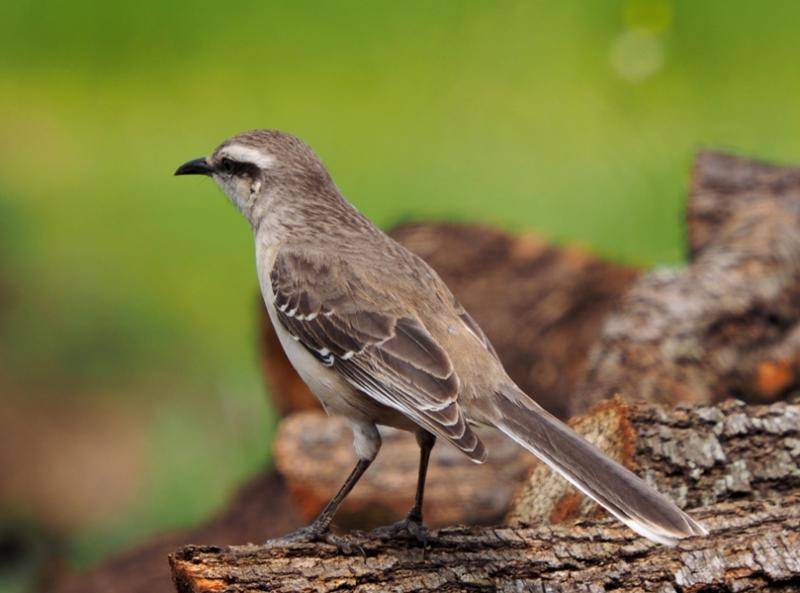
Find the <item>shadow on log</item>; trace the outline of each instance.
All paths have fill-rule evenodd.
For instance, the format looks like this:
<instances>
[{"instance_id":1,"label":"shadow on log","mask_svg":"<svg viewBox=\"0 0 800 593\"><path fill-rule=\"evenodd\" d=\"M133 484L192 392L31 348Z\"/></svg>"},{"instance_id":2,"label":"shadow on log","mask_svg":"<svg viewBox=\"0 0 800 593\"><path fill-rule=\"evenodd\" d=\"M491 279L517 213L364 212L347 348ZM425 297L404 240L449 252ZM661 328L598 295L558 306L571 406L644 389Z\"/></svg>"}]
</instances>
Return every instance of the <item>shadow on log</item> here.
<instances>
[{"instance_id":1,"label":"shadow on log","mask_svg":"<svg viewBox=\"0 0 800 593\"><path fill-rule=\"evenodd\" d=\"M248 546L230 548L208 547L185 547L170 558L178 593L290 592L294 593L397 592L439 591L444 592L482 591L517 592L573 591L591 593L607 591L676 593L690 591L738 591L791 593L800 585L800 499L796 493L769 500L726 502L691 513L711 531L710 537L684 540L674 549L656 545L613 523L588 521L568 529L550 528L449 528L433 534L433 540L425 551L403 540L383 541L355 536L352 543L363 548L363 555L341 556L334 546L301 544L275 548Z\"/></svg>"}]
</instances>

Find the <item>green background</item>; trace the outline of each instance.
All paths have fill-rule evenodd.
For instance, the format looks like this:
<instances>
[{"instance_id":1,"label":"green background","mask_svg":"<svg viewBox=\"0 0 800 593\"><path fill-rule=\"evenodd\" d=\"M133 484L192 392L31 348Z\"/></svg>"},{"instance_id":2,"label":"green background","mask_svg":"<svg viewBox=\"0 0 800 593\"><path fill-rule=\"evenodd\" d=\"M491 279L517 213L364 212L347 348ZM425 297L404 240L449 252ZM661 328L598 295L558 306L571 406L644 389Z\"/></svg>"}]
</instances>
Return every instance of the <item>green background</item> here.
<instances>
[{"instance_id":1,"label":"green background","mask_svg":"<svg viewBox=\"0 0 800 593\"><path fill-rule=\"evenodd\" d=\"M681 219L692 155L699 146L721 147L779 162L800 162L800 2L649 0L570 2L311 2L219 1L109 3L80 0L65 2L4 1L0 9L0 280L8 295L0 321L0 388L3 396L80 422L85 407L112 407L131 422L139 446L134 494L102 517L90 521L48 520L18 492L0 501L7 520L38 523L65 540L70 559L81 567L161 529L196 523L220 505L234 486L266 460L273 422L257 367L255 312L257 303L251 236L246 223L207 179L172 178L176 165L211 151L224 137L254 127L274 127L300 135L322 156L345 195L383 227L410 218L482 221L513 230L534 230L557 242L577 242L614 259L645 265L680 263L684 252ZM91 467L73 479L92 484Z\"/></svg>"}]
</instances>

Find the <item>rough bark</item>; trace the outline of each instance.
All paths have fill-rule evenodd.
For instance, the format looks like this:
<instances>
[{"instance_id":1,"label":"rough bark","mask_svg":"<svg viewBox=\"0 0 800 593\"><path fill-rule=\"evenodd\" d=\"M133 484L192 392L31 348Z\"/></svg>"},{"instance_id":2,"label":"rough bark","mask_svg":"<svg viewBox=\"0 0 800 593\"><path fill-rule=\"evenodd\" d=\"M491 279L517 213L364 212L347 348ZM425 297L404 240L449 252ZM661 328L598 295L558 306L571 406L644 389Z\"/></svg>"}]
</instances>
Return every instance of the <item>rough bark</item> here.
<instances>
[{"instance_id":1,"label":"rough bark","mask_svg":"<svg viewBox=\"0 0 800 593\"><path fill-rule=\"evenodd\" d=\"M443 442L438 442L431 456L425 498L425 521L432 526L461 523L472 524L492 524L502 520L520 484L534 464L534 459L511 441L495 431L481 432L481 437L492 453L488 462L478 466L453 447ZM305 412L292 415L281 424L273 449L277 468L285 478L300 513L309 520L315 516L336 492L355 463L351 428L341 419L329 418L320 412ZM412 434L396 430L382 430L383 445L377 459L342 504L336 516L336 523L341 526L362 528L394 522L402 518L412 506L417 475L419 448Z\"/></svg>"},{"instance_id":2,"label":"rough bark","mask_svg":"<svg viewBox=\"0 0 800 593\"><path fill-rule=\"evenodd\" d=\"M605 324L601 338L591 350L587 372L577 395L569 401L573 415L614 394L655 402L708 404L734 396L756 404L775 401L800 385L800 232L800 169L767 165L718 153L704 152L696 160L687 214L690 262L685 268L655 270L637 281Z\"/></svg>"},{"instance_id":3,"label":"rough bark","mask_svg":"<svg viewBox=\"0 0 800 593\"><path fill-rule=\"evenodd\" d=\"M567 417L567 403L584 373L588 350L598 338L604 319L639 274L635 269L603 261L576 247L557 247L532 234L517 236L482 226L444 223L403 224L390 232L392 236L430 264L440 275L489 336L511 376L526 392L536 394L538 402L559 417ZM283 413L317 408L318 404L288 363L266 316L261 312L262 368L277 404Z\"/></svg>"},{"instance_id":4,"label":"rough bark","mask_svg":"<svg viewBox=\"0 0 800 593\"><path fill-rule=\"evenodd\" d=\"M800 405L781 402L766 406L749 406L731 399L718 406L667 407L615 398L599 405L589 413L571 422L572 427L612 457L633 470L682 507L694 508L741 499L774 499L788 492L800 490ZM589 517L604 516L601 509L562 480L555 480L547 466L537 463L517 497L508 519L510 523L553 524Z\"/></svg>"},{"instance_id":5,"label":"rough bark","mask_svg":"<svg viewBox=\"0 0 800 593\"><path fill-rule=\"evenodd\" d=\"M436 533L425 551L402 540L387 541L355 536L350 542L364 552L345 556L328 544L296 544L283 547L189 547L178 551L170 560L178 593L304 592L394 592L443 591L527 592L564 591L599 593L604 591L669 593L710 591L795 592L800 585L800 500L796 493L771 500L725 502L692 514L712 531L709 537L684 540L675 549L655 545L614 524L588 521L572 529L526 528L449 528Z\"/></svg>"}]
</instances>

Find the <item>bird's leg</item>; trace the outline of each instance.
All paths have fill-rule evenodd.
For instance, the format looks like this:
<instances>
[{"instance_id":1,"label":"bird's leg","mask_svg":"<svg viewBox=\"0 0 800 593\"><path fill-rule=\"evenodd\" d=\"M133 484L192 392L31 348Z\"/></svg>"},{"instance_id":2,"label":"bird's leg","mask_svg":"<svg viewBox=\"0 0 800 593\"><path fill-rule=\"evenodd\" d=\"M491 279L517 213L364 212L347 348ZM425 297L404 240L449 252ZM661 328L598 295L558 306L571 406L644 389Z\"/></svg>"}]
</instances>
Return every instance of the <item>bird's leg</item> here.
<instances>
[{"instance_id":1,"label":"bird's leg","mask_svg":"<svg viewBox=\"0 0 800 593\"><path fill-rule=\"evenodd\" d=\"M330 524L339 505L355 485L371 463L372 459L362 459L357 460L356 465L342 486L336 494L328 503L314 521L310 524L281 537L265 541L265 545L279 545L294 542L310 542L323 541L337 545L343 551L347 551L347 547L341 540L330 533Z\"/></svg>"},{"instance_id":2,"label":"bird's leg","mask_svg":"<svg viewBox=\"0 0 800 593\"><path fill-rule=\"evenodd\" d=\"M423 523L423 502L426 477L430 455L436 440L435 436L425 431L420 431L415 434L420 448L420 456L417 486L414 504L404 519L392 525L375 529L372 533L382 537L391 537L404 532L412 536L424 545L427 541L427 531Z\"/></svg>"},{"instance_id":3,"label":"bird's leg","mask_svg":"<svg viewBox=\"0 0 800 593\"><path fill-rule=\"evenodd\" d=\"M421 431L417 433L417 440L420 447L420 458L418 472L418 478L414 505L407 515L406 519L411 522L415 522L421 526L423 520L422 513L424 493L428 466L431 452L435 443L435 436L425 431Z\"/></svg>"},{"instance_id":4,"label":"bird's leg","mask_svg":"<svg viewBox=\"0 0 800 593\"><path fill-rule=\"evenodd\" d=\"M337 509L376 457L381 445L380 435L375 425L362 423L353 421L352 425L354 434L354 447L357 454L358 460L354 468L340 489L311 524L279 538L267 540L266 545L280 545L292 542L309 542L322 541L334 544L343 552L348 553L353 548L344 539L337 537L330 533L330 525Z\"/></svg>"}]
</instances>

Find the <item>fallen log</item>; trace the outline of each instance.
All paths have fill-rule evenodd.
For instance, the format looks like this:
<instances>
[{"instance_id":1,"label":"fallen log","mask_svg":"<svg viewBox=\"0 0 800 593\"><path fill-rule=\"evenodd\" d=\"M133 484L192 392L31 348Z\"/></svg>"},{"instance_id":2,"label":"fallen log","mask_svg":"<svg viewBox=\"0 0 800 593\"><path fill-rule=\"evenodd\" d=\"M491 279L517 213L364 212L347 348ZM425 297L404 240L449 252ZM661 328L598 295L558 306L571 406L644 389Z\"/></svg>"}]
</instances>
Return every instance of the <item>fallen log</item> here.
<instances>
[{"instance_id":1,"label":"fallen log","mask_svg":"<svg viewBox=\"0 0 800 593\"><path fill-rule=\"evenodd\" d=\"M570 529L509 527L505 528L472 527L450 528L435 533L428 547L423 550L402 539L382 540L361 536L351 537L351 543L358 551L351 555L342 555L330 544L295 544L282 547L186 547L169 558L178 593L292 592L297 593L356 592L479 591L521 592L568 591L595 593L611 590L622 592L737 591L790 593L800 587L800 495L790 494L770 500L725 502L691 513L710 530L710 537L683 540L675 549L656 545L613 523L587 521Z\"/></svg>"},{"instance_id":2,"label":"fallen log","mask_svg":"<svg viewBox=\"0 0 800 593\"><path fill-rule=\"evenodd\" d=\"M714 152L701 152L696 159L687 214L690 262L685 268L656 270L637 280L605 323L600 340L591 348L587 372L575 396L568 402L574 415L615 394L652 402L709 404L733 397L754 403L771 403L800 387L800 232L800 168L774 166Z\"/></svg>"},{"instance_id":3,"label":"fallen log","mask_svg":"<svg viewBox=\"0 0 800 593\"><path fill-rule=\"evenodd\" d=\"M749 406L740 401L729 400L717 406L683 406L675 409L641 402L629 402L617 397L600 404L589 413L570 422L572 427L612 457L634 471L683 508L695 508L741 499L776 499L787 492L800 491L800 405L781 402L766 406ZM602 509L563 480L553 479L550 470L543 464L537 463L517 497L508 518L509 523L547 524L570 523L582 518L604 516Z\"/></svg>"}]
</instances>

